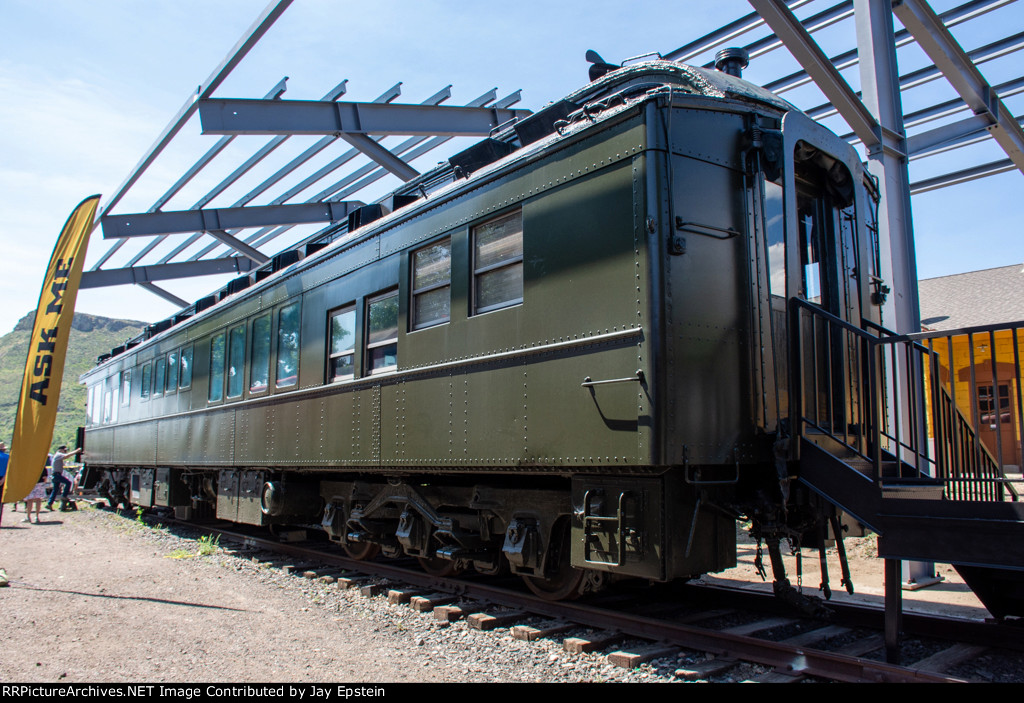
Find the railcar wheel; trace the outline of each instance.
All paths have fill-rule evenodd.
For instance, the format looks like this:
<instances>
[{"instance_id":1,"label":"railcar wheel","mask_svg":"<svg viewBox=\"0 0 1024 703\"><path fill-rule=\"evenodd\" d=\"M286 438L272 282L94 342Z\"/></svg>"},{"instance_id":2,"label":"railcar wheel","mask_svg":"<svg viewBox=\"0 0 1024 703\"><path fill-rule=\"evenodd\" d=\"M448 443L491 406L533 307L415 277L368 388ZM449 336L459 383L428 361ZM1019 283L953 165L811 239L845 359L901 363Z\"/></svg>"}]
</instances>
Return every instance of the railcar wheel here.
<instances>
[{"instance_id":1,"label":"railcar wheel","mask_svg":"<svg viewBox=\"0 0 1024 703\"><path fill-rule=\"evenodd\" d=\"M365 542L355 542L351 543L345 542L342 546L348 557L357 561L368 561L374 559L380 552L380 547L376 544Z\"/></svg>"},{"instance_id":2,"label":"railcar wheel","mask_svg":"<svg viewBox=\"0 0 1024 703\"><path fill-rule=\"evenodd\" d=\"M541 577L523 575L522 577L527 587L536 595L545 600L553 601L574 600L582 594L586 571L571 566L570 557L571 538L568 522L564 521L560 527L555 528L552 540L553 544L548 559L554 561L555 569L549 569L549 575Z\"/></svg>"},{"instance_id":3,"label":"railcar wheel","mask_svg":"<svg viewBox=\"0 0 1024 703\"><path fill-rule=\"evenodd\" d=\"M417 557L421 567L425 572L432 576L443 578L458 575L462 570L455 561L443 559L435 556L430 558L422 557Z\"/></svg>"}]
</instances>

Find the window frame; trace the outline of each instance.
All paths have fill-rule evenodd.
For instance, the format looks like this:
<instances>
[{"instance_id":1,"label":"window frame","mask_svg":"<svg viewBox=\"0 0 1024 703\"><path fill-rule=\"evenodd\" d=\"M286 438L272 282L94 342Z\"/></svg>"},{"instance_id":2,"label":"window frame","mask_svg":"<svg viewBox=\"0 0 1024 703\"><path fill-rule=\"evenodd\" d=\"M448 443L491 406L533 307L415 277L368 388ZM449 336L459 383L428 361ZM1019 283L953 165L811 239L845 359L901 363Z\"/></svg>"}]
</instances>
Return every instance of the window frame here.
<instances>
[{"instance_id":1,"label":"window frame","mask_svg":"<svg viewBox=\"0 0 1024 703\"><path fill-rule=\"evenodd\" d=\"M225 363L225 399L232 400L241 398L245 391L246 384L245 382L247 343L247 325L243 323L227 329ZM233 355L237 348L241 348L241 365L238 371L239 385L236 393L232 394L232 382L231 371L234 367L234 360ZM240 344L236 344L239 340L236 334L240 332Z\"/></svg>"},{"instance_id":2,"label":"window frame","mask_svg":"<svg viewBox=\"0 0 1024 703\"><path fill-rule=\"evenodd\" d=\"M152 386L151 397L155 398L164 396L166 381L166 357L162 356L154 360L153 382Z\"/></svg>"},{"instance_id":3,"label":"window frame","mask_svg":"<svg viewBox=\"0 0 1024 703\"><path fill-rule=\"evenodd\" d=\"M415 331L451 322L451 291L452 269L452 237L449 235L410 252L409 259L410 277L409 275L410 301L409 315L410 321L410 330ZM448 261L448 267L447 278L443 281L430 284L419 288L415 288L416 274L416 258L417 254L447 243ZM443 317L421 322L417 318L417 297L434 292L441 289L448 289L448 301L447 315Z\"/></svg>"},{"instance_id":4,"label":"window frame","mask_svg":"<svg viewBox=\"0 0 1024 703\"><path fill-rule=\"evenodd\" d=\"M399 294L398 288L394 288L366 298L365 303L365 331L363 339L365 352L363 365L367 376L377 375L397 371L397 350L399 323L401 315L398 308ZM394 297L396 308L396 318L394 328L394 336L377 342L370 343L371 325L371 317L370 310L372 305L388 299ZM395 364L374 368L372 350L395 344Z\"/></svg>"},{"instance_id":5,"label":"window frame","mask_svg":"<svg viewBox=\"0 0 1024 703\"><path fill-rule=\"evenodd\" d=\"M180 359L180 350L176 349L166 353L165 390L165 395L174 393L178 390ZM174 362L170 361L173 356Z\"/></svg>"},{"instance_id":6,"label":"window frame","mask_svg":"<svg viewBox=\"0 0 1024 703\"><path fill-rule=\"evenodd\" d=\"M276 327L277 331L277 343L275 349L275 371L274 376L275 382L274 389L278 390L297 387L299 383L299 372L301 349L301 334L302 318L301 300L297 300L283 305L277 309ZM282 383L281 371L282 355L282 319L284 312L292 307L297 308L296 323L296 342L294 354L295 366L294 376L284 376L286 382ZM295 380L286 381L291 378Z\"/></svg>"},{"instance_id":7,"label":"window frame","mask_svg":"<svg viewBox=\"0 0 1024 703\"><path fill-rule=\"evenodd\" d=\"M328 313L327 326L327 347L326 354L327 360L326 375L328 384L356 378L356 354L357 342L359 338L357 306L353 303L334 309ZM353 315L352 334L352 346L338 352L333 352L333 322L336 318L350 313ZM343 357L351 354L352 360L351 364L352 374L333 374L333 363L335 359Z\"/></svg>"},{"instance_id":8,"label":"window frame","mask_svg":"<svg viewBox=\"0 0 1024 703\"><path fill-rule=\"evenodd\" d=\"M131 382L132 374L132 369L127 369L121 372L120 387L121 385L121 405L126 406L130 405Z\"/></svg>"},{"instance_id":9,"label":"window frame","mask_svg":"<svg viewBox=\"0 0 1024 703\"><path fill-rule=\"evenodd\" d=\"M193 376L194 350L194 345L189 345L179 349L179 390L186 390L191 388ZM189 370L186 384L185 369ZM185 363L186 353L187 352L188 363Z\"/></svg>"},{"instance_id":10,"label":"window frame","mask_svg":"<svg viewBox=\"0 0 1024 703\"><path fill-rule=\"evenodd\" d=\"M152 382L152 364L147 362L148 363L143 364L141 369L140 398L142 402L146 402L150 400L150 394Z\"/></svg>"},{"instance_id":11,"label":"window frame","mask_svg":"<svg viewBox=\"0 0 1024 703\"><path fill-rule=\"evenodd\" d=\"M471 271L471 295L472 303L471 314L475 316L522 304L524 300L524 267L525 255L523 217L522 208L517 208L472 226L470 232L470 242L472 262ZM478 232L482 228L517 215L519 222L519 237L521 253L511 258L481 266L477 266L478 252ZM478 281L488 274L518 265L520 269L519 281L520 285L520 296L480 307L478 300Z\"/></svg>"},{"instance_id":12,"label":"window frame","mask_svg":"<svg viewBox=\"0 0 1024 703\"><path fill-rule=\"evenodd\" d=\"M273 327L273 312L268 312L253 318L251 325L251 339L248 347L250 356L250 365L248 391L250 395L260 395L269 392L272 361L274 332ZM263 337L257 335L256 327L262 320L266 320L267 324L265 339L266 347L265 382L262 387L254 387L253 380L255 373L256 352L255 348L258 341Z\"/></svg>"},{"instance_id":13,"label":"window frame","mask_svg":"<svg viewBox=\"0 0 1024 703\"><path fill-rule=\"evenodd\" d=\"M222 330L210 336L209 351L208 392L208 396L207 400L208 404L219 403L223 402L225 393L226 366L227 350L227 337L226 330ZM213 395L215 387L214 383L215 359L214 349L216 341L218 337L223 338L219 373L220 377L219 382L219 393L216 398Z\"/></svg>"}]
</instances>

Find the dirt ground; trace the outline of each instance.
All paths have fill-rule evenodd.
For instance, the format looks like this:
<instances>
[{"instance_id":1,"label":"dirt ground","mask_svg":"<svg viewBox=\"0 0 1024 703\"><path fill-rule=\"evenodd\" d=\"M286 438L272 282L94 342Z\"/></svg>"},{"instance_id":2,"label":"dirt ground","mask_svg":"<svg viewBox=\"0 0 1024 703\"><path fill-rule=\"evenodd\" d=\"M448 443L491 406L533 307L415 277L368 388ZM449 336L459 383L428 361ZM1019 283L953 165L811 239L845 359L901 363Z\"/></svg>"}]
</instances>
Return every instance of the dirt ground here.
<instances>
[{"instance_id":1,"label":"dirt ground","mask_svg":"<svg viewBox=\"0 0 1024 703\"><path fill-rule=\"evenodd\" d=\"M422 650L379 630L372 620L297 605L294 595L274 581L223 568L213 569L199 557L171 558L175 551L155 540L138 540L120 532L149 529L128 519L113 524L111 514L85 510L75 513L43 512L42 524L23 525L24 512L12 513L5 504L0 540L0 566L6 570L11 586L0 590L7 647L0 661L0 680L7 682L186 681L352 681L426 682L459 680L460 672L426 658Z\"/></svg>"},{"instance_id":2,"label":"dirt ground","mask_svg":"<svg viewBox=\"0 0 1024 703\"><path fill-rule=\"evenodd\" d=\"M42 524L23 525L24 514L5 505L0 533L0 567L6 570L11 587L0 589L0 602L8 645L0 662L0 682L209 682L429 682L638 680L649 673L614 671L601 659L566 660L556 642L550 650L474 632L459 633L459 641L444 640L431 617L357 595L323 597L322 587L240 558L200 553L197 544L133 519L90 508L74 513L44 512ZM943 584L905 594L905 607L981 618L988 614L947 565L939 566ZM872 556L872 540L849 540L857 599L882 602L881 562ZM705 579L771 589L754 574L754 544L741 544L738 568ZM802 585L813 593L819 582L816 555L806 552ZM839 585L839 568L833 553L831 569L835 601L850 598ZM792 582L796 583L793 559L788 558Z\"/></svg>"}]
</instances>

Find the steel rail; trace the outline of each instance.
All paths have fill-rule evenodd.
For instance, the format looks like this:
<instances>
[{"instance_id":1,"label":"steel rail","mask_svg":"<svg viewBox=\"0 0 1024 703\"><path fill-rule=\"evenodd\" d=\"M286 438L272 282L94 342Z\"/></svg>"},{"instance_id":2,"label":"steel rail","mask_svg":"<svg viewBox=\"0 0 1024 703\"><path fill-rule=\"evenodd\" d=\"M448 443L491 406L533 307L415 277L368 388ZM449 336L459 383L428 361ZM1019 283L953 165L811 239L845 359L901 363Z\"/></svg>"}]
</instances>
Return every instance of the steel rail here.
<instances>
[{"instance_id":1,"label":"steel rail","mask_svg":"<svg viewBox=\"0 0 1024 703\"><path fill-rule=\"evenodd\" d=\"M358 561L312 548L279 542L216 526L181 522L186 526L219 534L247 545L300 558L327 563L373 576L403 581L419 587L436 589L552 618L566 619L593 627L618 631L628 635L764 665L790 673L821 677L845 682L926 683L962 683L963 679L836 653L817 650L654 619L649 617L612 612L597 606L568 602L553 602L505 588L463 580L445 579L376 561Z\"/></svg>"}]
</instances>

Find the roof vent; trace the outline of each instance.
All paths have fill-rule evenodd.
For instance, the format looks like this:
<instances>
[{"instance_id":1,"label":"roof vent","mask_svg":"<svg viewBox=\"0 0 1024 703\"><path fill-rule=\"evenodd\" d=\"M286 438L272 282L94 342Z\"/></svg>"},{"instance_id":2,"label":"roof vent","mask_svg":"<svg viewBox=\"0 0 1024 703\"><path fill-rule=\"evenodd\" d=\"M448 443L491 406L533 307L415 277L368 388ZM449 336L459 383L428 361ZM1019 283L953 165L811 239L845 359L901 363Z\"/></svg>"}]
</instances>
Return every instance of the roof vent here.
<instances>
[{"instance_id":1,"label":"roof vent","mask_svg":"<svg viewBox=\"0 0 1024 703\"><path fill-rule=\"evenodd\" d=\"M456 177L468 177L471 173L512 153L516 149L515 145L490 138L487 138L449 158L449 162L455 170Z\"/></svg>"},{"instance_id":2,"label":"roof vent","mask_svg":"<svg viewBox=\"0 0 1024 703\"><path fill-rule=\"evenodd\" d=\"M382 218L390 213L390 209L385 205L381 203L374 203L357 208L348 214L348 231L351 233L363 226Z\"/></svg>"},{"instance_id":3,"label":"roof vent","mask_svg":"<svg viewBox=\"0 0 1024 703\"><path fill-rule=\"evenodd\" d=\"M545 107L536 113L516 123L513 127L521 144L525 146L539 140L556 131L556 123L567 119L568 115L579 110L580 106L573 102L566 100L561 100Z\"/></svg>"},{"instance_id":4,"label":"roof vent","mask_svg":"<svg viewBox=\"0 0 1024 703\"><path fill-rule=\"evenodd\" d=\"M195 304L195 310L197 314L215 305L217 301L215 294L200 299Z\"/></svg>"},{"instance_id":5,"label":"roof vent","mask_svg":"<svg viewBox=\"0 0 1024 703\"><path fill-rule=\"evenodd\" d=\"M273 273L284 269L300 260L300 255L298 251L293 249L279 253L272 258L271 271Z\"/></svg>"},{"instance_id":6,"label":"roof vent","mask_svg":"<svg viewBox=\"0 0 1024 703\"><path fill-rule=\"evenodd\" d=\"M715 66L719 71L738 78L742 78L742 70L746 68L749 64L749 53L742 48L737 47L721 49L716 55L715 60Z\"/></svg>"},{"instance_id":7,"label":"roof vent","mask_svg":"<svg viewBox=\"0 0 1024 703\"><path fill-rule=\"evenodd\" d=\"M228 296L246 289L251 285L251 280L249 276L245 275L232 280L228 282L226 289Z\"/></svg>"},{"instance_id":8,"label":"roof vent","mask_svg":"<svg viewBox=\"0 0 1024 703\"><path fill-rule=\"evenodd\" d=\"M318 251L328 247L329 241L322 239L307 243L305 249L305 254L307 257Z\"/></svg>"}]
</instances>

